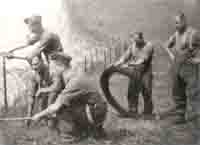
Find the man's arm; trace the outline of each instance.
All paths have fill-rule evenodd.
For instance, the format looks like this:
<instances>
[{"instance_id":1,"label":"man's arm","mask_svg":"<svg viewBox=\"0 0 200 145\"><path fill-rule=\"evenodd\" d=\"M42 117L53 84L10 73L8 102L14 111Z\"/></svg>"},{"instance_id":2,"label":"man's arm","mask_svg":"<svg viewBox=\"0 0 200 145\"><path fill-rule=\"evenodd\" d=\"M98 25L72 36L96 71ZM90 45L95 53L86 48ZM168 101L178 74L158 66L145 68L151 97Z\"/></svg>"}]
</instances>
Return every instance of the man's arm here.
<instances>
[{"instance_id":1,"label":"man's arm","mask_svg":"<svg viewBox=\"0 0 200 145\"><path fill-rule=\"evenodd\" d=\"M22 45L11 50L8 52L13 53L15 51L20 50L32 45L36 42L37 42L38 39L35 39L35 37L31 37L30 34L26 36L26 41L25 41L23 45L22 43Z\"/></svg>"},{"instance_id":2,"label":"man's arm","mask_svg":"<svg viewBox=\"0 0 200 145\"><path fill-rule=\"evenodd\" d=\"M124 55L114 64L119 65L120 65L124 63L130 58L131 54L131 48L129 47L126 51Z\"/></svg>"},{"instance_id":3,"label":"man's arm","mask_svg":"<svg viewBox=\"0 0 200 145\"><path fill-rule=\"evenodd\" d=\"M40 88L36 94L36 96L38 96L42 93L47 93L60 91L62 88L62 75L60 74L55 75L53 77L52 84L50 86L42 88Z\"/></svg>"},{"instance_id":4,"label":"man's arm","mask_svg":"<svg viewBox=\"0 0 200 145\"><path fill-rule=\"evenodd\" d=\"M54 103L50 105L44 110L36 114L32 117L32 120L37 121L43 117L48 116L48 115L56 113L62 106L62 102L60 102L58 98L60 97L58 97L55 103Z\"/></svg>"},{"instance_id":5,"label":"man's arm","mask_svg":"<svg viewBox=\"0 0 200 145\"><path fill-rule=\"evenodd\" d=\"M172 61L173 59L174 61L175 57L171 50L169 49L173 48L176 42L176 37L175 32L169 39L166 43L164 47L164 48L168 54Z\"/></svg>"}]
</instances>

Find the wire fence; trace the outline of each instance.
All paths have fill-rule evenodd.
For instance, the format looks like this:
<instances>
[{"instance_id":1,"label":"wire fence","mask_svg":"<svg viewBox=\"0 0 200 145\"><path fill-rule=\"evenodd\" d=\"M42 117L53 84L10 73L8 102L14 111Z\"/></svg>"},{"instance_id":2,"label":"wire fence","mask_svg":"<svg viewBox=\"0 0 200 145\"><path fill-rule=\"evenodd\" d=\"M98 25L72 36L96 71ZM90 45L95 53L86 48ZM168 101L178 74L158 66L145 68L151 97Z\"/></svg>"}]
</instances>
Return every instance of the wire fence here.
<instances>
[{"instance_id":1,"label":"wire fence","mask_svg":"<svg viewBox=\"0 0 200 145\"><path fill-rule=\"evenodd\" d=\"M94 71L100 68L104 70L107 66L117 61L123 54L125 50L123 47L111 47L109 48L103 48L105 49L97 48L91 48L88 52L88 54L84 56L84 60L82 64L82 66L85 72L90 71Z\"/></svg>"}]
</instances>

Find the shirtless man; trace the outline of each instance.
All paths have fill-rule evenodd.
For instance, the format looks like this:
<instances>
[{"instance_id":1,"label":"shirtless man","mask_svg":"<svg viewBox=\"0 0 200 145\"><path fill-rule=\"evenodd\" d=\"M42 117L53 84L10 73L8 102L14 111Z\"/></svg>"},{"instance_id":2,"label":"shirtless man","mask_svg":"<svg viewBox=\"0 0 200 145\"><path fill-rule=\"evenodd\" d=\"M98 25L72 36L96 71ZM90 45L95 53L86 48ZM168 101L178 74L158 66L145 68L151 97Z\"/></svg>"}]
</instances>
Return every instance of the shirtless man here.
<instances>
[{"instance_id":1,"label":"shirtless man","mask_svg":"<svg viewBox=\"0 0 200 145\"><path fill-rule=\"evenodd\" d=\"M59 91L64 82L64 87L65 87L62 91L58 96L55 102L42 112L38 113L33 116L33 120L37 121L46 116L56 113L56 119L61 118L66 121L72 120L73 125L73 129L72 134L80 137L84 134L90 133L93 135L98 135L103 133L103 124L106 117L107 110L107 106L105 102L101 97L97 89L98 88L93 79L93 75L73 70L70 65L71 57L67 56L62 53L57 53L51 57L50 64L50 70L53 70L52 74L55 78L51 85L55 87L44 88L37 93L37 95L53 91ZM68 116L63 114L68 113Z\"/></svg>"},{"instance_id":2,"label":"shirtless man","mask_svg":"<svg viewBox=\"0 0 200 145\"><path fill-rule=\"evenodd\" d=\"M41 59L42 59L40 55L39 55L35 57L34 57L30 63L32 69L29 71L25 73L24 78L26 86L28 90L27 89L28 95L28 109L27 116L30 117L33 115L33 111L35 103L39 104L38 105L38 110L40 111L44 109L45 109L46 105L44 98L45 97L37 96L36 98L36 94L37 90L41 88L41 87L48 86L50 82L49 74L49 70L47 66L45 65ZM27 121L26 123L29 128L30 122L31 121Z\"/></svg>"},{"instance_id":3,"label":"shirtless man","mask_svg":"<svg viewBox=\"0 0 200 145\"><path fill-rule=\"evenodd\" d=\"M144 114L147 118L152 117L153 108L152 97L152 68L151 64L153 53L153 47L151 43L144 40L142 32L137 32L133 34L131 34L131 41L132 43L125 53L114 65L115 66L116 66L126 74L128 74L130 77L128 92L128 97L129 111L131 116L133 116L137 115L138 111L138 100L139 94L141 91L144 98Z\"/></svg>"},{"instance_id":4,"label":"shirtless man","mask_svg":"<svg viewBox=\"0 0 200 145\"><path fill-rule=\"evenodd\" d=\"M172 72L172 93L174 100L175 104L175 108L173 109L172 109L171 113L174 114L175 118L174 122L178 124L180 123L184 123L186 118L185 118L187 102L187 97L191 98L190 99L190 102L192 102L192 106L194 110L194 112L198 114L200 108L198 107L200 102L199 101L200 96L199 91L200 93L199 80L200 76L199 75L200 60L199 59L200 37L200 33L195 29L189 26L188 27L186 16L182 13L180 13L175 16L175 21L176 31L169 39L166 47L168 48L167 50L169 53L173 61L173 64L171 68Z\"/></svg>"}]
</instances>

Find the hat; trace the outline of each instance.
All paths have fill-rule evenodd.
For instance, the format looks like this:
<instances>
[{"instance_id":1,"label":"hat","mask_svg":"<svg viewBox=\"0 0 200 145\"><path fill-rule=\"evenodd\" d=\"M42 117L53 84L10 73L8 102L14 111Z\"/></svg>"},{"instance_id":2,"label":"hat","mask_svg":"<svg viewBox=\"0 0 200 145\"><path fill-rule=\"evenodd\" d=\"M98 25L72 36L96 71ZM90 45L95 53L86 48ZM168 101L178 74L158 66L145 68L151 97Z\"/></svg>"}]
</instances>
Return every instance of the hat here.
<instances>
[{"instance_id":1,"label":"hat","mask_svg":"<svg viewBox=\"0 0 200 145\"><path fill-rule=\"evenodd\" d=\"M58 53L53 53L50 57L50 59L56 61L60 62L64 64L69 64L71 62L72 58L72 57L62 52L56 52Z\"/></svg>"},{"instance_id":2,"label":"hat","mask_svg":"<svg viewBox=\"0 0 200 145\"><path fill-rule=\"evenodd\" d=\"M25 18L24 21L25 24L40 23L41 23L42 19L43 18L39 15L32 15L32 16Z\"/></svg>"}]
</instances>

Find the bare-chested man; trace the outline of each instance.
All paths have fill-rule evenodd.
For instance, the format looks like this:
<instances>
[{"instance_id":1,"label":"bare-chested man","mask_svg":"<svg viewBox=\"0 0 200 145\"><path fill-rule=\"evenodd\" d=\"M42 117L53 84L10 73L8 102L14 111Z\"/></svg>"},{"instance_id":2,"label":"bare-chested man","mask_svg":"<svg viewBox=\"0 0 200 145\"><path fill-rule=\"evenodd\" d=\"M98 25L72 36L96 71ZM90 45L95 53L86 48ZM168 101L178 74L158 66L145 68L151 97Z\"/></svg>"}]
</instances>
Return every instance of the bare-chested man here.
<instances>
[{"instance_id":1,"label":"bare-chested man","mask_svg":"<svg viewBox=\"0 0 200 145\"><path fill-rule=\"evenodd\" d=\"M122 57L120 57L122 58L113 65L118 66L119 70L123 70L120 72L124 72L124 74L128 74L130 78L128 92L128 99L129 109L130 115L134 116L137 115L138 111L138 100L139 94L141 91L144 98L144 116L150 116L152 117L153 108L152 97L152 68L151 64L153 53L153 45L149 42L145 41L142 32L137 32L133 34L131 34L131 41L132 43L125 53Z\"/></svg>"},{"instance_id":2,"label":"bare-chested man","mask_svg":"<svg viewBox=\"0 0 200 145\"><path fill-rule=\"evenodd\" d=\"M43 97L39 96L36 99L36 93L39 88L47 86L50 84L49 71L48 66L44 64L42 60L41 55L37 55L39 56L35 56L30 63L31 67L31 70L27 72L25 72L24 76L24 80L27 88L28 96L28 111L27 116L30 117L31 117L33 113L33 109L35 104L38 104L38 110L40 111L44 109L46 105L44 100ZM27 126L31 125L30 124L29 120L28 122L27 120Z\"/></svg>"},{"instance_id":3,"label":"bare-chested man","mask_svg":"<svg viewBox=\"0 0 200 145\"><path fill-rule=\"evenodd\" d=\"M189 99L195 112L195 113L199 114L200 109L199 105L200 101L200 88L199 84L200 74L200 62L199 58L200 58L199 52L200 46L200 32L195 29L189 26L188 27L186 16L182 13L180 13L175 16L175 21L176 31L170 38L167 44L168 50L171 57L173 61L172 70L172 93L175 103L175 107L171 112L175 117L174 123L184 123L185 121L185 117L187 102L187 97L189 97Z\"/></svg>"}]
</instances>

